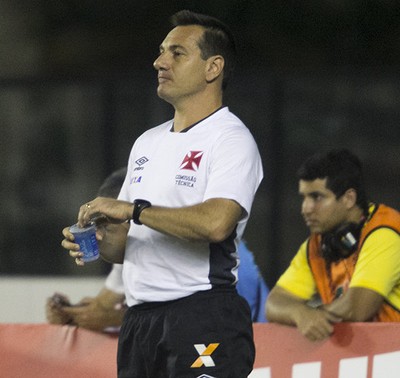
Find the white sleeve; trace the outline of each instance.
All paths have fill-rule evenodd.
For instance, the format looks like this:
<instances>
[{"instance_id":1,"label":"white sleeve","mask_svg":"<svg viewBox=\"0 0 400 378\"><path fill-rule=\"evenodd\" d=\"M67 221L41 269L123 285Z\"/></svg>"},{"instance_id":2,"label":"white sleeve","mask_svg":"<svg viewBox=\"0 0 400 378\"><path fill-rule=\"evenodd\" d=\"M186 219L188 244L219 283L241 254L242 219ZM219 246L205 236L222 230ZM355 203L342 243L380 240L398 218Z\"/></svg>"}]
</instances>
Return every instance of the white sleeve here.
<instances>
[{"instance_id":1,"label":"white sleeve","mask_svg":"<svg viewBox=\"0 0 400 378\"><path fill-rule=\"evenodd\" d=\"M106 279L105 283L105 287L110 290L116 293L120 294L124 294L124 288L122 276L122 271L123 265L121 264L113 264L112 270L110 272Z\"/></svg>"},{"instance_id":2,"label":"white sleeve","mask_svg":"<svg viewBox=\"0 0 400 378\"><path fill-rule=\"evenodd\" d=\"M130 180L131 174L132 164L131 160L133 159L133 155L134 147L133 147L130 153L127 166L127 173L125 179L118 196L118 200L130 201L129 200L129 192Z\"/></svg>"},{"instance_id":3,"label":"white sleeve","mask_svg":"<svg viewBox=\"0 0 400 378\"><path fill-rule=\"evenodd\" d=\"M219 142L213 148L212 164L207 188L204 200L212 198L228 198L236 201L250 214L252 203L257 189L263 177L263 171L261 159L257 146L250 132L246 129L232 130L223 136Z\"/></svg>"}]
</instances>

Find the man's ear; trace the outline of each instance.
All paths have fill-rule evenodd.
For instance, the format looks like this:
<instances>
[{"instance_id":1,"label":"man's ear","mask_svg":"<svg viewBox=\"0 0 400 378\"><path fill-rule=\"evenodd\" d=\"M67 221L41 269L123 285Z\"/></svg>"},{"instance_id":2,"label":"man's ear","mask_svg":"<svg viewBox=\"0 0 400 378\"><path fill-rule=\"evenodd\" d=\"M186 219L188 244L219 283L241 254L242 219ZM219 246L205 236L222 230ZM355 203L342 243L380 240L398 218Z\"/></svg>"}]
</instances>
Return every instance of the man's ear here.
<instances>
[{"instance_id":1,"label":"man's ear","mask_svg":"<svg viewBox=\"0 0 400 378\"><path fill-rule=\"evenodd\" d=\"M220 55L214 55L216 56L212 56L207 59L206 72L206 81L208 82L212 82L222 75L224 67L224 58Z\"/></svg>"},{"instance_id":2,"label":"man's ear","mask_svg":"<svg viewBox=\"0 0 400 378\"><path fill-rule=\"evenodd\" d=\"M345 204L348 209L349 209L355 206L356 205L357 197L357 191L351 188L344 193L343 198Z\"/></svg>"}]
</instances>

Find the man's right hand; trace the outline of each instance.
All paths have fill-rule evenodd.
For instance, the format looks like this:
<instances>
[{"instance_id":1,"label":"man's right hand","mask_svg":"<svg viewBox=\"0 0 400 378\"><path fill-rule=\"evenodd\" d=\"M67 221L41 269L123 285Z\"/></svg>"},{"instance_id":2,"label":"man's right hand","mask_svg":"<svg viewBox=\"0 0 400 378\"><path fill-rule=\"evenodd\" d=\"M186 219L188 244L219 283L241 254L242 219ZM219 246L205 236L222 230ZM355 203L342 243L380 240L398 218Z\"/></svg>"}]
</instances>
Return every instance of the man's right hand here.
<instances>
[{"instance_id":1,"label":"man's right hand","mask_svg":"<svg viewBox=\"0 0 400 378\"><path fill-rule=\"evenodd\" d=\"M79 244L75 243L73 234L70 232L69 227L65 227L62 232L64 237L64 238L61 243L62 247L67 250L69 251L69 255L73 258L75 259L75 263L78 265L83 266L84 264L83 259L82 261L83 254L84 253L80 251L80 247Z\"/></svg>"},{"instance_id":2,"label":"man's right hand","mask_svg":"<svg viewBox=\"0 0 400 378\"><path fill-rule=\"evenodd\" d=\"M69 251L70 256L75 259L75 264L82 266L84 265L84 261L82 260L83 254L80 250L79 244L75 243L73 234L70 232L69 227L65 227L62 232L64 238L61 243L63 248ZM96 239L100 242L103 238L105 233L104 226L97 227L96 235Z\"/></svg>"},{"instance_id":3,"label":"man's right hand","mask_svg":"<svg viewBox=\"0 0 400 378\"><path fill-rule=\"evenodd\" d=\"M333 324L341 321L340 318L328 312L318 308L304 308L304 313L296 317L295 319L297 327L301 333L311 341L319 341L329 337L333 332L334 328Z\"/></svg>"}]
</instances>

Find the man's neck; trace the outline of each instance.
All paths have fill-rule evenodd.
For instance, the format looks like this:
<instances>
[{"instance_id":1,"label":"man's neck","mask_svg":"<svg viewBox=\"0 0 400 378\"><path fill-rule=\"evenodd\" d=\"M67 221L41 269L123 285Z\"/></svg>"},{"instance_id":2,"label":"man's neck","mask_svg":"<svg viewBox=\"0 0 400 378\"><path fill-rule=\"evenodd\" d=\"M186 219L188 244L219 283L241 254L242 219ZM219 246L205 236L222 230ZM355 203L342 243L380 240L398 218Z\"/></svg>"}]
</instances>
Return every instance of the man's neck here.
<instances>
[{"instance_id":1,"label":"man's neck","mask_svg":"<svg viewBox=\"0 0 400 378\"><path fill-rule=\"evenodd\" d=\"M353 210L348 220L350 222L357 223L357 224L362 222L365 216L362 209L357 206L353 209Z\"/></svg>"},{"instance_id":2,"label":"man's neck","mask_svg":"<svg viewBox=\"0 0 400 378\"><path fill-rule=\"evenodd\" d=\"M179 132L192 125L200 121L208 116L214 112L222 106L222 96L217 96L213 98L207 98L203 97L203 101L200 99L196 99L196 101L188 101L175 107L174 122L174 131Z\"/></svg>"}]
</instances>

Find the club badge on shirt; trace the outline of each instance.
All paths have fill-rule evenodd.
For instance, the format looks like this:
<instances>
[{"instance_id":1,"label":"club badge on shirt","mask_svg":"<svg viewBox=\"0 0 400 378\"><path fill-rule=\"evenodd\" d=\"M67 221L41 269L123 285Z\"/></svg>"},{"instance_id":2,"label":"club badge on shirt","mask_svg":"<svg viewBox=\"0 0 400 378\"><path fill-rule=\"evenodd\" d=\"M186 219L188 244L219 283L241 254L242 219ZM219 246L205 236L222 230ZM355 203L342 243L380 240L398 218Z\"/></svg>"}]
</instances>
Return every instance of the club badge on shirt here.
<instances>
[{"instance_id":1,"label":"club badge on shirt","mask_svg":"<svg viewBox=\"0 0 400 378\"><path fill-rule=\"evenodd\" d=\"M182 170L188 170L197 171L199 168L201 160L203 155L203 151L191 151L186 154L180 166L181 171Z\"/></svg>"},{"instance_id":2,"label":"club badge on shirt","mask_svg":"<svg viewBox=\"0 0 400 378\"><path fill-rule=\"evenodd\" d=\"M201 160L203 156L203 151L189 151L185 156L179 168L180 171L190 171L197 172L200 166ZM197 179L195 175L192 175L188 172L178 173L175 177L175 184L181 186L194 187Z\"/></svg>"}]
</instances>

